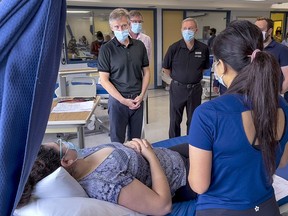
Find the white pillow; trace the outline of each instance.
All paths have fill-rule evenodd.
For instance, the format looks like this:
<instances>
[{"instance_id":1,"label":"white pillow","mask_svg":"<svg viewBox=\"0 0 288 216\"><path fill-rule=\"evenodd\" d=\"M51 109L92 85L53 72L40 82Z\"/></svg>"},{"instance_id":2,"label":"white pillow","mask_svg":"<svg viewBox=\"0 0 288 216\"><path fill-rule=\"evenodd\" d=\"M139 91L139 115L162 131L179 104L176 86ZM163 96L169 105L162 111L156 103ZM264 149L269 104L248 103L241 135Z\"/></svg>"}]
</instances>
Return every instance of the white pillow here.
<instances>
[{"instance_id":1,"label":"white pillow","mask_svg":"<svg viewBox=\"0 0 288 216\"><path fill-rule=\"evenodd\" d=\"M32 194L33 197L38 198L51 198L72 197L88 197L87 193L85 191L81 186L63 167L59 167L59 168L49 175L37 183L34 190Z\"/></svg>"},{"instance_id":2,"label":"white pillow","mask_svg":"<svg viewBox=\"0 0 288 216\"><path fill-rule=\"evenodd\" d=\"M15 210L14 215L17 216L30 216L34 215L41 216L94 216L115 216L113 215L122 216L138 216L142 215L119 205L91 198L89 198L84 190L81 186L64 168L60 167L54 172L37 183L35 189L33 193L33 198L30 203L23 207Z\"/></svg>"},{"instance_id":3,"label":"white pillow","mask_svg":"<svg viewBox=\"0 0 288 216\"><path fill-rule=\"evenodd\" d=\"M111 203L91 198L75 197L68 198L54 198L40 199L36 200L25 206L20 209L18 209L14 212L14 216L75 216L143 216L143 215L116 204Z\"/></svg>"}]
</instances>

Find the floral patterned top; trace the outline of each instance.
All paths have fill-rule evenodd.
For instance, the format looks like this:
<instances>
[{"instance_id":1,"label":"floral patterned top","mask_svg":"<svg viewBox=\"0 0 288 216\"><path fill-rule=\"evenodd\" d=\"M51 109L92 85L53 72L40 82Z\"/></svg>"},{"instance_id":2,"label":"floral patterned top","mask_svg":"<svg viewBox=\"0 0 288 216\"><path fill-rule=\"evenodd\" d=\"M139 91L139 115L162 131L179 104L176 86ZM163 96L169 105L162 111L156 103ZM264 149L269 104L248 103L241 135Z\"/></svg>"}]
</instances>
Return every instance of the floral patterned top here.
<instances>
[{"instance_id":1,"label":"floral patterned top","mask_svg":"<svg viewBox=\"0 0 288 216\"><path fill-rule=\"evenodd\" d=\"M147 186L151 188L152 184L151 175L149 164L143 156L132 149L126 147L122 144L118 143L112 143L89 148L83 149L82 154L86 157L101 149L108 147L115 148L112 152L93 172L79 180L80 185L82 186L87 193L89 197L98 199L114 203L118 203L118 199L121 189L129 184L135 179L137 179ZM154 148L155 153L159 160L169 182L172 196L179 187L186 185L186 171L184 162L179 153L165 148Z\"/></svg>"}]
</instances>

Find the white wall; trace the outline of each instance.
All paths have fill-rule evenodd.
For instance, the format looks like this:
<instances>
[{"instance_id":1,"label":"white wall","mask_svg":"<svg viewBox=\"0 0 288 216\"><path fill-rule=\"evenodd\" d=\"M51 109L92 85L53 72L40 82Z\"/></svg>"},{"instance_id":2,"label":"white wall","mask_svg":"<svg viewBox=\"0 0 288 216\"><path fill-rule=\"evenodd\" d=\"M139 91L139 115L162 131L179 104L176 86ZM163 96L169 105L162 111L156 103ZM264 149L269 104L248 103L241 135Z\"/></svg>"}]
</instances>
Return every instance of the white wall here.
<instances>
[{"instance_id":1,"label":"white wall","mask_svg":"<svg viewBox=\"0 0 288 216\"><path fill-rule=\"evenodd\" d=\"M252 22L255 22L257 17L270 17L270 11L265 11L267 12L263 11L231 11L231 19L229 20L233 21L231 20L236 20L238 18L242 19L246 19Z\"/></svg>"},{"instance_id":2,"label":"white wall","mask_svg":"<svg viewBox=\"0 0 288 216\"><path fill-rule=\"evenodd\" d=\"M218 31L216 32L220 32L226 28L226 12L196 12L198 13L192 12L187 12L187 17L190 16L196 19L198 24L198 32L196 35L196 39L203 39L203 26L210 26L210 28L214 28Z\"/></svg>"},{"instance_id":3,"label":"white wall","mask_svg":"<svg viewBox=\"0 0 288 216\"><path fill-rule=\"evenodd\" d=\"M75 14L70 15L68 14L66 23L67 22L69 24L77 42L78 42L79 38L80 38L84 35L87 39L90 45L93 40L93 36L90 31L90 15L88 14L84 16L82 15L84 14L79 15ZM66 28L67 44L71 38Z\"/></svg>"}]
</instances>

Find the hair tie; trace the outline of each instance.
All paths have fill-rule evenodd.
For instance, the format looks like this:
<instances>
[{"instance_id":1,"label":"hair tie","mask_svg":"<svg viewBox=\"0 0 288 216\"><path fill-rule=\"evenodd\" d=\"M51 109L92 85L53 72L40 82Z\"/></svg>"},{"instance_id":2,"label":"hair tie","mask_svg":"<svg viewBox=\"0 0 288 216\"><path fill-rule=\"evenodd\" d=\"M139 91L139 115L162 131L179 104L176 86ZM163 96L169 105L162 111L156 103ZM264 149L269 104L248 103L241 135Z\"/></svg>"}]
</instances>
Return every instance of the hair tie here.
<instances>
[{"instance_id":1,"label":"hair tie","mask_svg":"<svg viewBox=\"0 0 288 216\"><path fill-rule=\"evenodd\" d=\"M255 49L252 53L250 57L251 57L251 61L252 63L255 58L256 56L256 53L261 52L261 50L257 49Z\"/></svg>"}]
</instances>

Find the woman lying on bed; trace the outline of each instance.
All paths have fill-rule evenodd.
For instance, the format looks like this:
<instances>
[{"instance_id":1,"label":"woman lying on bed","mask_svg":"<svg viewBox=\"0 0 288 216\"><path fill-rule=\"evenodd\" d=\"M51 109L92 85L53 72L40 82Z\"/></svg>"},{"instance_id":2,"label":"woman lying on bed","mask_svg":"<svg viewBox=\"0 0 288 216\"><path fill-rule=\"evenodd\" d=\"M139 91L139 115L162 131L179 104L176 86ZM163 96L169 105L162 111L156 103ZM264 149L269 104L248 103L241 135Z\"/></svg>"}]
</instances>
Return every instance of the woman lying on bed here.
<instances>
[{"instance_id":1,"label":"woman lying on bed","mask_svg":"<svg viewBox=\"0 0 288 216\"><path fill-rule=\"evenodd\" d=\"M60 140L56 143L51 143L43 145L41 147L25 187L24 192L18 206L22 206L28 203L31 197L32 191L37 182L44 178L56 170L60 166L64 167L80 184L85 190L89 197L98 199L118 204L143 214L152 215L165 215L171 211L172 202L171 195L174 202L194 199L196 195L190 188L187 179L187 173L189 161L188 157L181 155L176 151L164 148L158 148L152 149L151 145L146 140L135 139L125 144L116 143L106 144L80 150L71 143ZM188 153L188 144L180 146L180 151Z\"/></svg>"}]
</instances>

